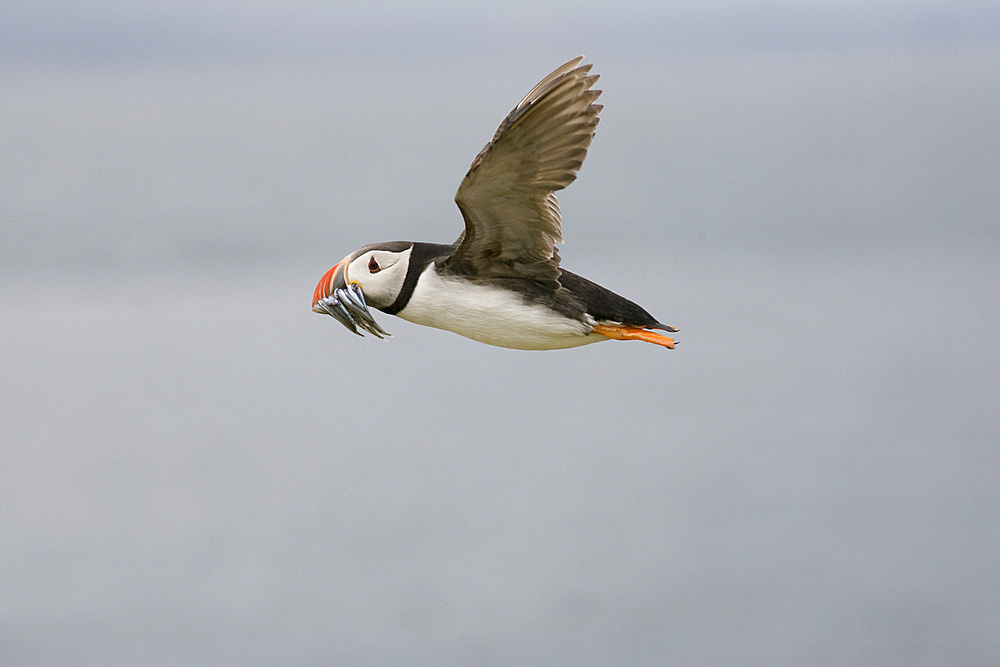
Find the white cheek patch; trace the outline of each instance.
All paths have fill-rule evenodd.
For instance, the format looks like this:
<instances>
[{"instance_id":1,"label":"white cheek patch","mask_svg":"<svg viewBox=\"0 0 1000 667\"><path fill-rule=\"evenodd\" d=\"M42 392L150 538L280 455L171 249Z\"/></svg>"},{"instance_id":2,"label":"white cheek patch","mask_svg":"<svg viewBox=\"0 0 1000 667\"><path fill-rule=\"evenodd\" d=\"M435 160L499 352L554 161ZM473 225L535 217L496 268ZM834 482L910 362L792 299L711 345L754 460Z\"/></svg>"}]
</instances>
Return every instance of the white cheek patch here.
<instances>
[{"instance_id":1,"label":"white cheek patch","mask_svg":"<svg viewBox=\"0 0 1000 667\"><path fill-rule=\"evenodd\" d=\"M350 279L359 284L369 305L375 307L385 307L391 305L396 299L402 288L409 262L411 247L397 253L382 251L377 251L365 253L351 263L349 275ZM374 273L370 272L368 265L373 255L380 266L380 270ZM381 256L385 261L379 261Z\"/></svg>"}]
</instances>

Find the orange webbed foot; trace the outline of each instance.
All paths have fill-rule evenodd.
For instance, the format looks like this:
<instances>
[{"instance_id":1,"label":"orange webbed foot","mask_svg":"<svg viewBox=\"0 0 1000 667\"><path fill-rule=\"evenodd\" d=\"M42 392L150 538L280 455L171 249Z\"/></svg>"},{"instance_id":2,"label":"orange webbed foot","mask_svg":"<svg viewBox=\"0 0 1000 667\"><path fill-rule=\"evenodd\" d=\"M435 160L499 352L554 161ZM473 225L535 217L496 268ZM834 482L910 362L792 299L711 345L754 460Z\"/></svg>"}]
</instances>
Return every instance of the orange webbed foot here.
<instances>
[{"instance_id":1,"label":"orange webbed foot","mask_svg":"<svg viewBox=\"0 0 1000 667\"><path fill-rule=\"evenodd\" d=\"M675 345L674 339L665 336L646 329L617 324L595 324L593 328L593 332L613 339L622 340L640 340L673 349Z\"/></svg>"}]
</instances>

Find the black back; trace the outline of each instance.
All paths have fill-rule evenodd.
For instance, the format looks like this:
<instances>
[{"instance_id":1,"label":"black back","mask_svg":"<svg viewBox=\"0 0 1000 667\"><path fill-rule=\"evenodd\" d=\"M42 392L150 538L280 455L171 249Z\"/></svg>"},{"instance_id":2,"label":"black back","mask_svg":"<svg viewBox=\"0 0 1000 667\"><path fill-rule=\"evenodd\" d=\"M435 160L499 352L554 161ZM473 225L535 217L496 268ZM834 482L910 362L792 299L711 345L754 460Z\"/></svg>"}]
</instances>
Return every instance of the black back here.
<instances>
[{"instance_id":1,"label":"black back","mask_svg":"<svg viewBox=\"0 0 1000 667\"><path fill-rule=\"evenodd\" d=\"M559 279L560 284L574 299L582 304L588 314L598 321L611 321L637 327L650 327L659 325L658 321L641 306L587 279L563 269Z\"/></svg>"}]
</instances>

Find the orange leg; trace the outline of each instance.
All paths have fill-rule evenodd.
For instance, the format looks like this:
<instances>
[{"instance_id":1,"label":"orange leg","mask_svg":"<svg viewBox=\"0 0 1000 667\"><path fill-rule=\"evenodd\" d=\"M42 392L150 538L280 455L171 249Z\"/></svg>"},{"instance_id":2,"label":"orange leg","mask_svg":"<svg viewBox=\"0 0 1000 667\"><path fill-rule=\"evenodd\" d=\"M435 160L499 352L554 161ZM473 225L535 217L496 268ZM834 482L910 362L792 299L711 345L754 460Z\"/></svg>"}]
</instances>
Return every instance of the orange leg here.
<instances>
[{"instance_id":1,"label":"orange leg","mask_svg":"<svg viewBox=\"0 0 1000 667\"><path fill-rule=\"evenodd\" d=\"M595 324L593 328L593 332L613 339L622 340L640 340L674 349L675 342L673 339L646 329L614 324Z\"/></svg>"}]
</instances>

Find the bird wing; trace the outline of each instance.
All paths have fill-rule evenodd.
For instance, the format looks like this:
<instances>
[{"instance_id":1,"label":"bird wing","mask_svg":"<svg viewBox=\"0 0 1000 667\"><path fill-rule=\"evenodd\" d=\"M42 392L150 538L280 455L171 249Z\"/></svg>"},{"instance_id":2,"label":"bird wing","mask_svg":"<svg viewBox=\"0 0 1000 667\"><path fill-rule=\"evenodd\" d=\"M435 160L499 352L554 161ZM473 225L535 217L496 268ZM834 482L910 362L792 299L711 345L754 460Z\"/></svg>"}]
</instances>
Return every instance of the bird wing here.
<instances>
[{"instance_id":1,"label":"bird wing","mask_svg":"<svg viewBox=\"0 0 1000 667\"><path fill-rule=\"evenodd\" d=\"M440 266L451 272L498 278L526 278L542 282L559 281L559 258L554 245L562 240L560 211L554 192L567 186L575 179L592 141L602 106L594 103L602 91L591 89L599 76L589 74L592 64L581 65L582 55L559 67L537 84L504 119L492 139L477 155L454 197L465 221L465 230L458 240L456 250Z\"/></svg>"}]
</instances>

